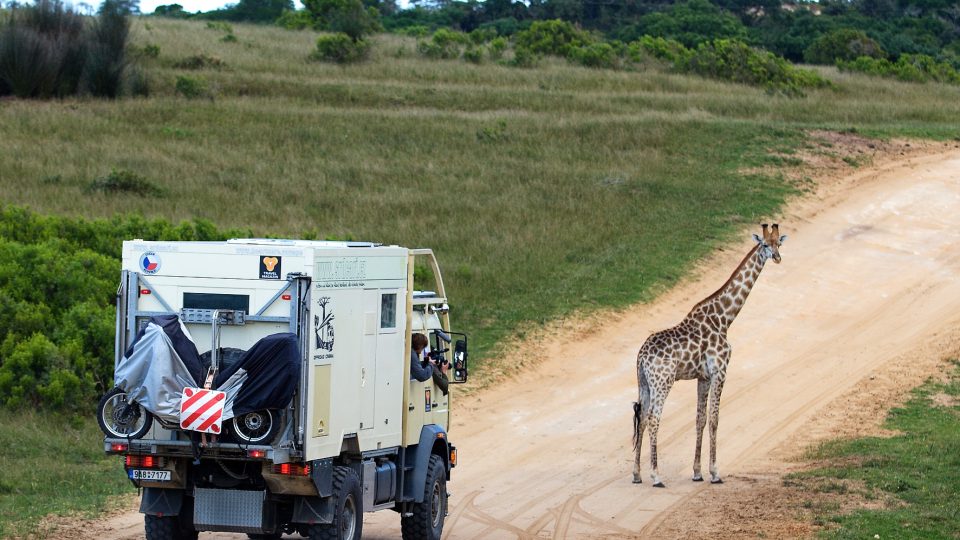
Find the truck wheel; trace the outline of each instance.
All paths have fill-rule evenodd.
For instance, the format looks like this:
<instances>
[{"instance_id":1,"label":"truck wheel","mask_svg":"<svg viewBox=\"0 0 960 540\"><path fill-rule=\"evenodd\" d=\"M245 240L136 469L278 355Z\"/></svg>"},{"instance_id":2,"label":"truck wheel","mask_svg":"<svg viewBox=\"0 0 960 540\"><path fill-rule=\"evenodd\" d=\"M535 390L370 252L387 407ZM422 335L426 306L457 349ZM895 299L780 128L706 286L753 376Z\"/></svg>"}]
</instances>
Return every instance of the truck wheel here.
<instances>
[{"instance_id":1,"label":"truck wheel","mask_svg":"<svg viewBox=\"0 0 960 540\"><path fill-rule=\"evenodd\" d=\"M311 525L308 530L308 537L312 540L359 540L362 534L363 514L361 492L359 479L355 471L348 467L338 466L334 468L333 477L334 518L332 523Z\"/></svg>"},{"instance_id":2,"label":"truck wheel","mask_svg":"<svg viewBox=\"0 0 960 540\"><path fill-rule=\"evenodd\" d=\"M103 396L98 405L98 422L101 429L108 437L138 439L144 436L150 429L152 422L152 415L138 403L129 400L126 392L120 388L114 388Z\"/></svg>"},{"instance_id":3,"label":"truck wheel","mask_svg":"<svg viewBox=\"0 0 960 540\"><path fill-rule=\"evenodd\" d=\"M446 476L443 462L439 455L430 455L425 486L424 499L422 503L414 503L412 515L401 518L402 539L407 540L440 540L442 533L447 507Z\"/></svg>"},{"instance_id":4,"label":"truck wheel","mask_svg":"<svg viewBox=\"0 0 960 540\"><path fill-rule=\"evenodd\" d=\"M146 514L144 517L145 523L145 536L146 540L196 540L199 533L192 528L192 522L188 529L182 522L180 516L158 516Z\"/></svg>"},{"instance_id":5,"label":"truck wheel","mask_svg":"<svg viewBox=\"0 0 960 540\"><path fill-rule=\"evenodd\" d=\"M251 412L235 417L231 421L231 431L241 444L269 444L275 437L280 427L279 416L269 410L260 410Z\"/></svg>"}]
</instances>

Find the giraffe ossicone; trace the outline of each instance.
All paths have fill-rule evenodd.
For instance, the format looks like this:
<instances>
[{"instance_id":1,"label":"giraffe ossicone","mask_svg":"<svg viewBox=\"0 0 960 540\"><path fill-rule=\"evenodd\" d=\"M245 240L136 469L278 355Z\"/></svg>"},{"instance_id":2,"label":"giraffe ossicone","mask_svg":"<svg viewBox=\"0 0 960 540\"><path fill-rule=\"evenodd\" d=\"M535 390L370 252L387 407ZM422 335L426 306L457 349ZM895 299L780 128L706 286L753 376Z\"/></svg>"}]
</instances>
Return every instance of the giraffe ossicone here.
<instances>
[{"instance_id":1,"label":"giraffe ossicone","mask_svg":"<svg viewBox=\"0 0 960 540\"><path fill-rule=\"evenodd\" d=\"M698 384L698 397L696 427L696 442L693 469L693 481L702 481L701 466L702 435L708 419L707 404L709 398L710 454L709 470L712 483L723 483L716 463L717 431L721 395L732 350L727 340L727 330L739 313L766 262L771 259L776 263L782 261L778 250L787 238L779 234L779 224L762 224L762 235L752 235L756 242L724 285L714 293L695 305L683 320L674 327L654 333L648 337L640 349L637 359L639 399L634 405L634 459L633 483L642 483L640 463L643 433L649 429L651 478L655 487L665 487L659 476L657 446L657 434L665 400L675 380L697 379Z\"/></svg>"}]
</instances>

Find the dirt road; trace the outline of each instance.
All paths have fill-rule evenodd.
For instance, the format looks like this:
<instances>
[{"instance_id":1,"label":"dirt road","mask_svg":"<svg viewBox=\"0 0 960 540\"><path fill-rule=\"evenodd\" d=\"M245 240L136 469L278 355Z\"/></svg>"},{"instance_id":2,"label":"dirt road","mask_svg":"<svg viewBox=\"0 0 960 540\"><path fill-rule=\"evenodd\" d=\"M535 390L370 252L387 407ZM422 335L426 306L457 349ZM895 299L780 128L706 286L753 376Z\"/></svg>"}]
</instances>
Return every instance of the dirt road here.
<instances>
[{"instance_id":1,"label":"dirt road","mask_svg":"<svg viewBox=\"0 0 960 540\"><path fill-rule=\"evenodd\" d=\"M712 257L696 276L650 305L641 305L581 331L566 331L543 346L544 361L515 378L460 401L451 435L459 449L460 466L455 470L445 538L613 538L658 537L657 528L672 511L708 489L721 496L741 472L789 438L804 440L800 428L824 411L826 405L894 357L910 351L941 330L960 325L960 149L865 170L789 206L778 222L789 239L781 249L783 264L768 263L729 336L734 350L721 405L719 436L719 471L730 479L723 486L691 482L695 410L695 382L678 381L668 399L660 429L660 466L666 489L654 489L648 480L647 443L644 448L644 485L631 484L631 402L637 398L635 354L648 333L679 322L693 304L720 286L750 246L746 231L742 243ZM399 538L399 519L392 511L366 515L365 538ZM111 539L142 538L142 520L137 513L111 519L101 537ZM239 538L205 533L200 538Z\"/></svg>"}]
</instances>

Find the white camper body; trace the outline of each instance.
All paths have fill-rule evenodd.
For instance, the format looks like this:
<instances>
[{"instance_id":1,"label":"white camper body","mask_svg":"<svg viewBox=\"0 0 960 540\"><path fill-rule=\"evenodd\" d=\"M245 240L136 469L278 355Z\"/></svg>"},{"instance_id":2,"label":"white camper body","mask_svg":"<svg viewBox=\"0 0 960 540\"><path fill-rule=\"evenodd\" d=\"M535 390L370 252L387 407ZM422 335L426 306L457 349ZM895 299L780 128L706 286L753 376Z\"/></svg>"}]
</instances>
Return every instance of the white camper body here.
<instances>
[{"instance_id":1,"label":"white camper body","mask_svg":"<svg viewBox=\"0 0 960 540\"><path fill-rule=\"evenodd\" d=\"M126 455L128 476L144 489L143 506L149 539L193 537L198 529L272 535L294 531L318 537L360 537L363 512L390 508L402 514L404 538L439 537L446 507L445 481L456 461L456 449L449 443L450 397L435 376L422 382L411 378L411 334L426 334L437 365L450 361L449 382L466 381L466 335L451 332L448 306L438 265L431 251L359 242L242 239L223 242L157 242L136 240L123 243L122 278L118 296L116 361L119 371L136 354L149 357L133 348L148 329L156 330L161 317L177 318L185 343L192 340L208 374L207 388L222 368L273 335L287 336L297 349L295 364L285 366L300 377L283 407L248 412L223 419L223 429L201 434L184 428L184 420L154 412L151 423L150 407L169 412L196 390L157 392L137 404L131 397L151 393L128 380L100 403L107 451ZM419 257L434 276L431 293L414 291L414 265ZM227 390L227 403L240 403L246 375L241 367L234 390ZM272 365L258 371L261 383L270 376ZM131 438L132 417L144 431ZM261 511L252 519L246 509L252 505ZM354 481L362 495L348 494ZM158 342L171 341L157 330Z\"/></svg>"}]
</instances>

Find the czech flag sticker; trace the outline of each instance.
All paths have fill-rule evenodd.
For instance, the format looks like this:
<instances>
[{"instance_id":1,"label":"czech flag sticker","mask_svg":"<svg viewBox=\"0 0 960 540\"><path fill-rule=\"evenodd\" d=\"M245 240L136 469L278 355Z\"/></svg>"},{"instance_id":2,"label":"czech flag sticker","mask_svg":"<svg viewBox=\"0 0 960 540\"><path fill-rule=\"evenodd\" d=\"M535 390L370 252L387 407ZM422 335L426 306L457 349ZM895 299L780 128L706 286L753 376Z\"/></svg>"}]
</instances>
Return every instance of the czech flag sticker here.
<instances>
[{"instance_id":1,"label":"czech flag sticker","mask_svg":"<svg viewBox=\"0 0 960 540\"><path fill-rule=\"evenodd\" d=\"M152 275L157 273L160 269L161 263L160 257L154 252L147 252L142 254L139 260L139 265L140 269L143 273Z\"/></svg>"}]
</instances>

